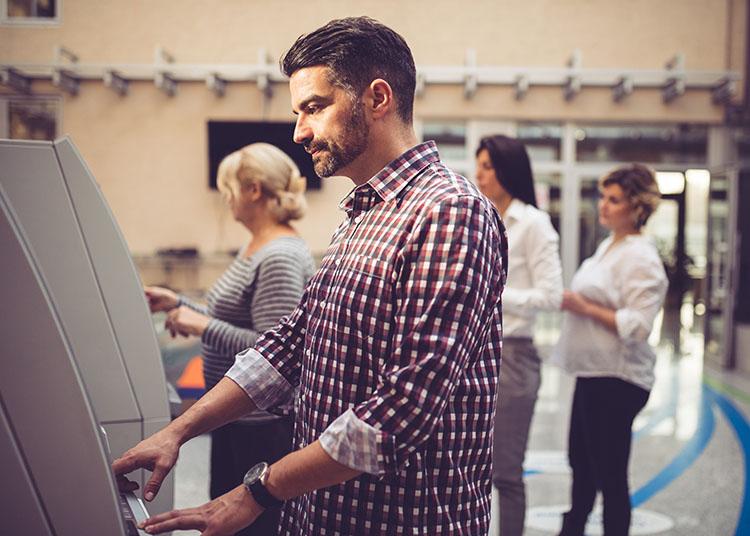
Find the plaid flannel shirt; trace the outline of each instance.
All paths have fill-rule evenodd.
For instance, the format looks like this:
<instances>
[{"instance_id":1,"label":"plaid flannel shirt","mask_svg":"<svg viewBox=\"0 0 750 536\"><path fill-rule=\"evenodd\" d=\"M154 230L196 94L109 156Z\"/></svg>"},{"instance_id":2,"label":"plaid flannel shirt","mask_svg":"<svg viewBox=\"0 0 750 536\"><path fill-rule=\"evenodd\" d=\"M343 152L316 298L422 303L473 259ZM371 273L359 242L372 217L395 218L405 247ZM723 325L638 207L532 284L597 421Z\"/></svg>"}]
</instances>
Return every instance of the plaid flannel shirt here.
<instances>
[{"instance_id":1,"label":"plaid flannel shirt","mask_svg":"<svg viewBox=\"0 0 750 536\"><path fill-rule=\"evenodd\" d=\"M255 347L240 353L227 375L242 387L260 408L271 407L299 386L295 431L295 448L302 448L318 439L331 458L365 473L345 483L309 493L286 503L282 517L282 534L484 534L488 531L490 512L492 429L502 341L501 297L507 264L507 244L504 228L493 206L470 182L443 166L433 142L424 143L407 151L364 184L354 189L340 205L347 215L334 234L331 245L293 313L261 337Z\"/></svg>"}]
</instances>

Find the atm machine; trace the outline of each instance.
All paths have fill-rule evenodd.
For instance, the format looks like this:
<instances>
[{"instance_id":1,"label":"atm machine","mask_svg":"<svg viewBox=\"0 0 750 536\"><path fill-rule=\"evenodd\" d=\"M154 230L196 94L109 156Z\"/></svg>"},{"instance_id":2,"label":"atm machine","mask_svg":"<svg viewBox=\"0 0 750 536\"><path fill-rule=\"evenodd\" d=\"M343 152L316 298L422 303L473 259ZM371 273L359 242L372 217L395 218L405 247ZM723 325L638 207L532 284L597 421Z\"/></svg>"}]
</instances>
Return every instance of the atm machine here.
<instances>
[{"instance_id":1,"label":"atm machine","mask_svg":"<svg viewBox=\"0 0 750 536\"><path fill-rule=\"evenodd\" d=\"M6 506L23 502L25 510L19 507L19 520L25 521L32 513L55 534L128 534L126 523L116 514L120 500L108 468L107 447L99 428L105 431L113 458L166 425L170 419L166 385L158 345L140 283L125 242L93 177L69 139L53 142L29 142L0 140L0 178L2 294L5 312L0 344L3 368L0 383L1 418L0 453L3 461L15 459L19 481L28 483L23 500L17 498L18 484L11 478L4 478L1 486ZM172 509L173 481L171 474L149 509L152 514ZM118 530L91 530L89 514L98 516ZM148 476L141 472L130 477L143 487ZM26 529L9 534L37 534Z\"/></svg>"}]
</instances>

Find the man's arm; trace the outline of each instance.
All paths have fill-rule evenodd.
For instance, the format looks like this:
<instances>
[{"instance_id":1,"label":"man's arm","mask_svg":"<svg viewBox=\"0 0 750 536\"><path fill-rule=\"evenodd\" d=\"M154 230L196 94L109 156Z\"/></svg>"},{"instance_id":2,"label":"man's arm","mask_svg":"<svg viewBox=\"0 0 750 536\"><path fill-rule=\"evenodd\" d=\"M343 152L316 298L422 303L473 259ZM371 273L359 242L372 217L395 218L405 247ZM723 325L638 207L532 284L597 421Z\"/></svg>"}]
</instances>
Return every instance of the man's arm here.
<instances>
[{"instance_id":1,"label":"man's arm","mask_svg":"<svg viewBox=\"0 0 750 536\"><path fill-rule=\"evenodd\" d=\"M160 431L136 445L113 463L113 470L118 476L143 467L153 472L144 489L144 498L150 501L157 493L163 480L176 462L180 446L190 439L239 418L260 406L262 410L272 406L274 402L286 400L292 387L288 380L296 381L294 375L299 369L299 356L304 338L305 322L305 292L298 307L289 317L282 319L278 326L261 337L258 345L266 351L266 355L274 355L278 366L291 377L283 376L255 350L251 349L237 355L235 364L221 381L186 412ZM132 488L132 484L127 484L118 478L123 488Z\"/></svg>"},{"instance_id":2,"label":"man's arm","mask_svg":"<svg viewBox=\"0 0 750 536\"><path fill-rule=\"evenodd\" d=\"M141 527L151 534L156 534L176 530L200 530L204 536L227 534L233 534L252 523L263 512L263 508L253 498L242 484L226 494L199 507L173 511L151 517L142 523ZM275 497L282 500L287 500L311 491L341 483L359 476L361 472L336 462L325 452L318 441L302 449L294 452L286 456L270 467L266 488Z\"/></svg>"},{"instance_id":3,"label":"man's arm","mask_svg":"<svg viewBox=\"0 0 750 536\"><path fill-rule=\"evenodd\" d=\"M565 290L563 298L562 309L593 319L614 332L624 341L646 341L653 327L654 320L662 305L668 284L662 265L658 259L643 258L629 259L628 264L622 270L622 282L618 285L624 302L621 308L615 309L591 300L576 292Z\"/></svg>"},{"instance_id":4,"label":"man's arm","mask_svg":"<svg viewBox=\"0 0 750 536\"><path fill-rule=\"evenodd\" d=\"M190 439L241 417L255 408L255 404L235 382L225 377L219 383L183 414L157 433L142 441L113 462L112 469L116 475L126 474L139 468L150 470L152 474L144 489L144 498L150 502L159 490L164 479L176 462L180 446Z\"/></svg>"}]
</instances>

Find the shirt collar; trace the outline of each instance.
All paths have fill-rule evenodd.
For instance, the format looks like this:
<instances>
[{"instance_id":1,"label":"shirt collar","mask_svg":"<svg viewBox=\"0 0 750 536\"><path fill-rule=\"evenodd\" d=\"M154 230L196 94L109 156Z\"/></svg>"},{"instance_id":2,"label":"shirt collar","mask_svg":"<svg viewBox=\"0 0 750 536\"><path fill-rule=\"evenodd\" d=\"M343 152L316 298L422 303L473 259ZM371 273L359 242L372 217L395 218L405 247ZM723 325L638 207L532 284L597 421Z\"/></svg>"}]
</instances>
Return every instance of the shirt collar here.
<instances>
[{"instance_id":1,"label":"shirt collar","mask_svg":"<svg viewBox=\"0 0 750 536\"><path fill-rule=\"evenodd\" d=\"M388 201L395 198L406 187L408 183L430 164L441 161L434 141L428 141L419 144L409 149L388 164L364 184L353 189L339 204L339 208L351 213L365 211L381 201Z\"/></svg>"},{"instance_id":2,"label":"shirt collar","mask_svg":"<svg viewBox=\"0 0 750 536\"><path fill-rule=\"evenodd\" d=\"M503 219L508 221L513 220L519 220L523 219L525 208L525 203L515 198L514 197L506 210L505 215Z\"/></svg>"}]
</instances>

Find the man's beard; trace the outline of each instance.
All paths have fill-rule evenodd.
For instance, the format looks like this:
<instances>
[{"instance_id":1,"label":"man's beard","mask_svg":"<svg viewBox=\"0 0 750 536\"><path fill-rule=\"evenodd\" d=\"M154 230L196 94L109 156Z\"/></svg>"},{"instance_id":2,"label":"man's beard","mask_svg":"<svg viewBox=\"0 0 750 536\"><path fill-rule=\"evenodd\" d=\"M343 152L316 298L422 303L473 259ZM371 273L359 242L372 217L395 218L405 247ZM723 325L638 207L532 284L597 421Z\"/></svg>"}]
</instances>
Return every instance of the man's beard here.
<instances>
[{"instance_id":1,"label":"man's beard","mask_svg":"<svg viewBox=\"0 0 750 536\"><path fill-rule=\"evenodd\" d=\"M314 158L314 170L319 177L327 177L335 175L338 171L352 162L366 150L369 133L369 128L364 117L361 100L357 99L352 106L351 113L343 128L343 133L339 140L330 140L320 139L307 145L308 151L312 153L320 151Z\"/></svg>"}]
</instances>

